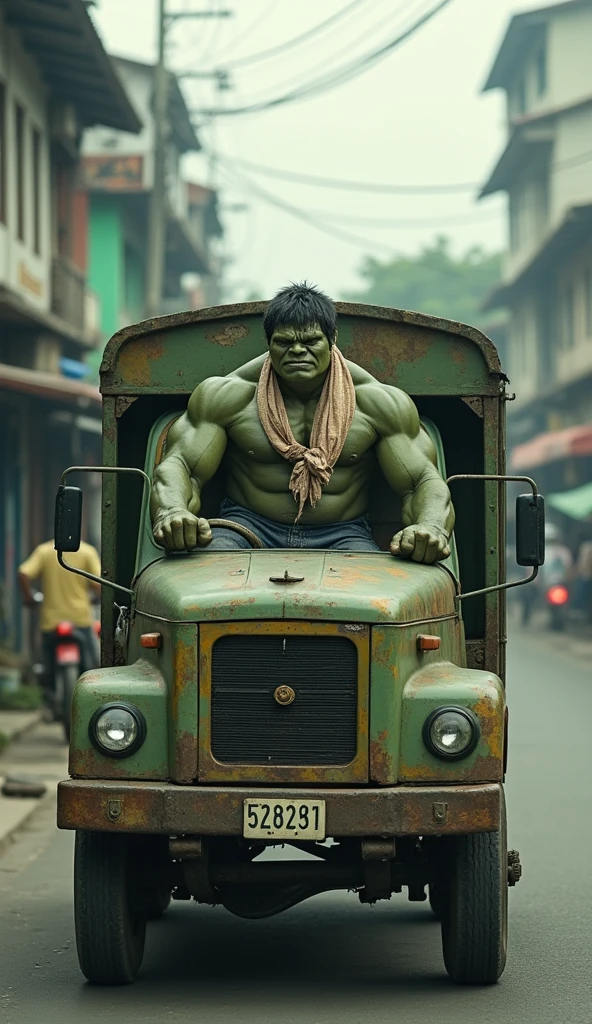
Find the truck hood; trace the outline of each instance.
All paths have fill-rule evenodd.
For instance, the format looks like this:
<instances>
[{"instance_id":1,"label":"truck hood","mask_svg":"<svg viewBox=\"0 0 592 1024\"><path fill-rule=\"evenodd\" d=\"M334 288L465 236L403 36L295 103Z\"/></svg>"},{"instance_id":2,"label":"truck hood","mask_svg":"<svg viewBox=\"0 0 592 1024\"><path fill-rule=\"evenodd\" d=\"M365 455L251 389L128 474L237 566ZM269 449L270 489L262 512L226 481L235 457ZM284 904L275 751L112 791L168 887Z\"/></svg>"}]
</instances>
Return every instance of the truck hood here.
<instances>
[{"instance_id":1,"label":"truck hood","mask_svg":"<svg viewBox=\"0 0 592 1024\"><path fill-rule=\"evenodd\" d=\"M454 613L455 581L444 567L422 565L393 558L390 554L281 549L228 552L203 551L164 557L146 567L137 581L137 610L177 621L217 621L262 619L329 620L376 623L413 621L440 617ZM295 582L284 581L286 572Z\"/></svg>"}]
</instances>

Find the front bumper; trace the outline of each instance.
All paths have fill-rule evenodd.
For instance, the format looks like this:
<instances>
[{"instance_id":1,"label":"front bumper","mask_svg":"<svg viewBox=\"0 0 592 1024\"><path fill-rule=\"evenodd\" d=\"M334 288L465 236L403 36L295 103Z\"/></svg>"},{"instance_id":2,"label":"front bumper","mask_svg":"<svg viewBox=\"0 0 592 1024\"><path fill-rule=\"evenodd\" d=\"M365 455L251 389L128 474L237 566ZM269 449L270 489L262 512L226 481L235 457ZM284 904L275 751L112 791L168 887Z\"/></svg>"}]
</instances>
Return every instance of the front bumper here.
<instances>
[{"instance_id":1,"label":"front bumper","mask_svg":"<svg viewBox=\"0 0 592 1024\"><path fill-rule=\"evenodd\" d=\"M498 830L500 824L502 797L501 784L445 786L407 786L371 788L298 788L190 786L153 782L130 782L94 780L67 780L58 786L58 828L172 835L242 835L243 803L246 798L272 801L277 798L326 800L326 833L332 837L385 835L400 836L450 835Z\"/></svg>"}]
</instances>

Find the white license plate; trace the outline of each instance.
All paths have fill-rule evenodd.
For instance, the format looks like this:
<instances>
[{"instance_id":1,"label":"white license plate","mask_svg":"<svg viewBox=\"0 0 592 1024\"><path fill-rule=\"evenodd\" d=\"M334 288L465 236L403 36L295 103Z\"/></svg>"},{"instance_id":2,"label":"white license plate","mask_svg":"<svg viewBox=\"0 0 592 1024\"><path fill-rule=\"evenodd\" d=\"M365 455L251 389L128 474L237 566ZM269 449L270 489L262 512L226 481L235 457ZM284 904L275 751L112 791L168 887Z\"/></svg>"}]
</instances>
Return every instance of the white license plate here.
<instances>
[{"instance_id":1,"label":"white license plate","mask_svg":"<svg viewBox=\"0 0 592 1024\"><path fill-rule=\"evenodd\" d=\"M59 644L56 648L56 661L57 665L76 664L80 663L80 651L77 644Z\"/></svg>"},{"instance_id":2,"label":"white license plate","mask_svg":"<svg viewBox=\"0 0 592 1024\"><path fill-rule=\"evenodd\" d=\"M245 838L262 839L276 839L285 840L294 839L305 840L325 839L325 800L296 800L284 799L254 800L246 799L244 805L243 834Z\"/></svg>"}]
</instances>

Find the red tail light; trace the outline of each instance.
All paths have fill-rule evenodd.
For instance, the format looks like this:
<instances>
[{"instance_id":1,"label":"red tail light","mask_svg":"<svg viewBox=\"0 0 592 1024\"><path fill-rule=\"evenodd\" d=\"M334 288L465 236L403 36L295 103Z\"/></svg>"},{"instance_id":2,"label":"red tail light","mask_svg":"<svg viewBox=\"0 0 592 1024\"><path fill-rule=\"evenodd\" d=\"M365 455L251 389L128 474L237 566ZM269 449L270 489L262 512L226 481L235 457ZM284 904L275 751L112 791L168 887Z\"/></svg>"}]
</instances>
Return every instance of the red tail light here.
<instances>
[{"instance_id":1,"label":"red tail light","mask_svg":"<svg viewBox=\"0 0 592 1024\"><path fill-rule=\"evenodd\" d=\"M95 620L93 623L93 629L96 635L99 637L101 636L101 624L99 620Z\"/></svg>"},{"instance_id":2,"label":"red tail light","mask_svg":"<svg viewBox=\"0 0 592 1024\"><path fill-rule=\"evenodd\" d=\"M56 631L59 636L72 636L74 629L73 623L66 621L62 621L56 626Z\"/></svg>"},{"instance_id":3,"label":"red tail light","mask_svg":"<svg viewBox=\"0 0 592 1024\"><path fill-rule=\"evenodd\" d=\"M568 601L569 593L566 587L562 585L554 585L549 588L547 592L547 599L551 605L563 605Z\"/></svg>"}]
</instances>

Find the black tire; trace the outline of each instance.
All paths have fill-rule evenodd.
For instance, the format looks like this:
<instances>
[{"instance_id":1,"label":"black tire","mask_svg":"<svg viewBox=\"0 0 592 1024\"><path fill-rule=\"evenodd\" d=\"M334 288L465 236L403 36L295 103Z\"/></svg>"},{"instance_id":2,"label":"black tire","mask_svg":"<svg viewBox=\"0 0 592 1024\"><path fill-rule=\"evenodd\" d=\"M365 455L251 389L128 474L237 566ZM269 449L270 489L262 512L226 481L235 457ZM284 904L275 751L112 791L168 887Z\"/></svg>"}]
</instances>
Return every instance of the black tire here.
<instances>
[{"instance_id":1,"label":"black tire","mask_svg":"<svg viewBox=\"0 0 592 1024\"><path fill-rule=\"evenodd\" d=\"M74 894L76 941L81 970L90 983L106 985L119 985L133 982L141 966L145 944L146 916L142 892L138 890L138 870L134 863L132 839L128 836L108 833L79 831L76 836L74 875Z\"/></svg>"},{"instance_id":2,"label":"black tire","mask_svg":"<svg viewBox=\"0 0 592 1024\"><path fill-rule=\"evenodd\" d=\"M61 694L61 706L59 709L60 718L62 722L66 741L69 745L70 740L71 724L71 708L73 692L80 673L79 666L74 664L56 667L56 674L60 673L59 688L58 692Z\"/></svg>"},{"instance_id":3,"label":"black tire","mask_svg":"<svg viewBox=\"0 0 592 1024\"><path fill-rule=\"evenodd\" d=\"M498 981L505 968L507 949L508 860L505 815L500 830L492 833L479 833L451 838L448 847L448 884L442 920L442 939L445 967L452 980L460 984L487 985Z\"/></svg>"},{"instance_id":4,"label":"black tire","mask_svg":"<svg viewBox=\"0 0 592 1024\"><path fill-rule=\"evenodd\" d=\"M169 906L171 899L171 895L170 890L166 887L161 886L159 887L151 887L145 890L145 895L144 904L147 920L156 920L163 916Z\"/></svg>"},{"instance_id":5,"label":"black tire","mask_svg":"<svg viewBox=\"0 0 592 1024\"><path fill-rule=\"evenodd\" d=\"M431 883L428 890L429 894L429 903L432 911L437 920L441 921L444 913L446 896L441 883Z\"/></svg>"}]
</instances>

